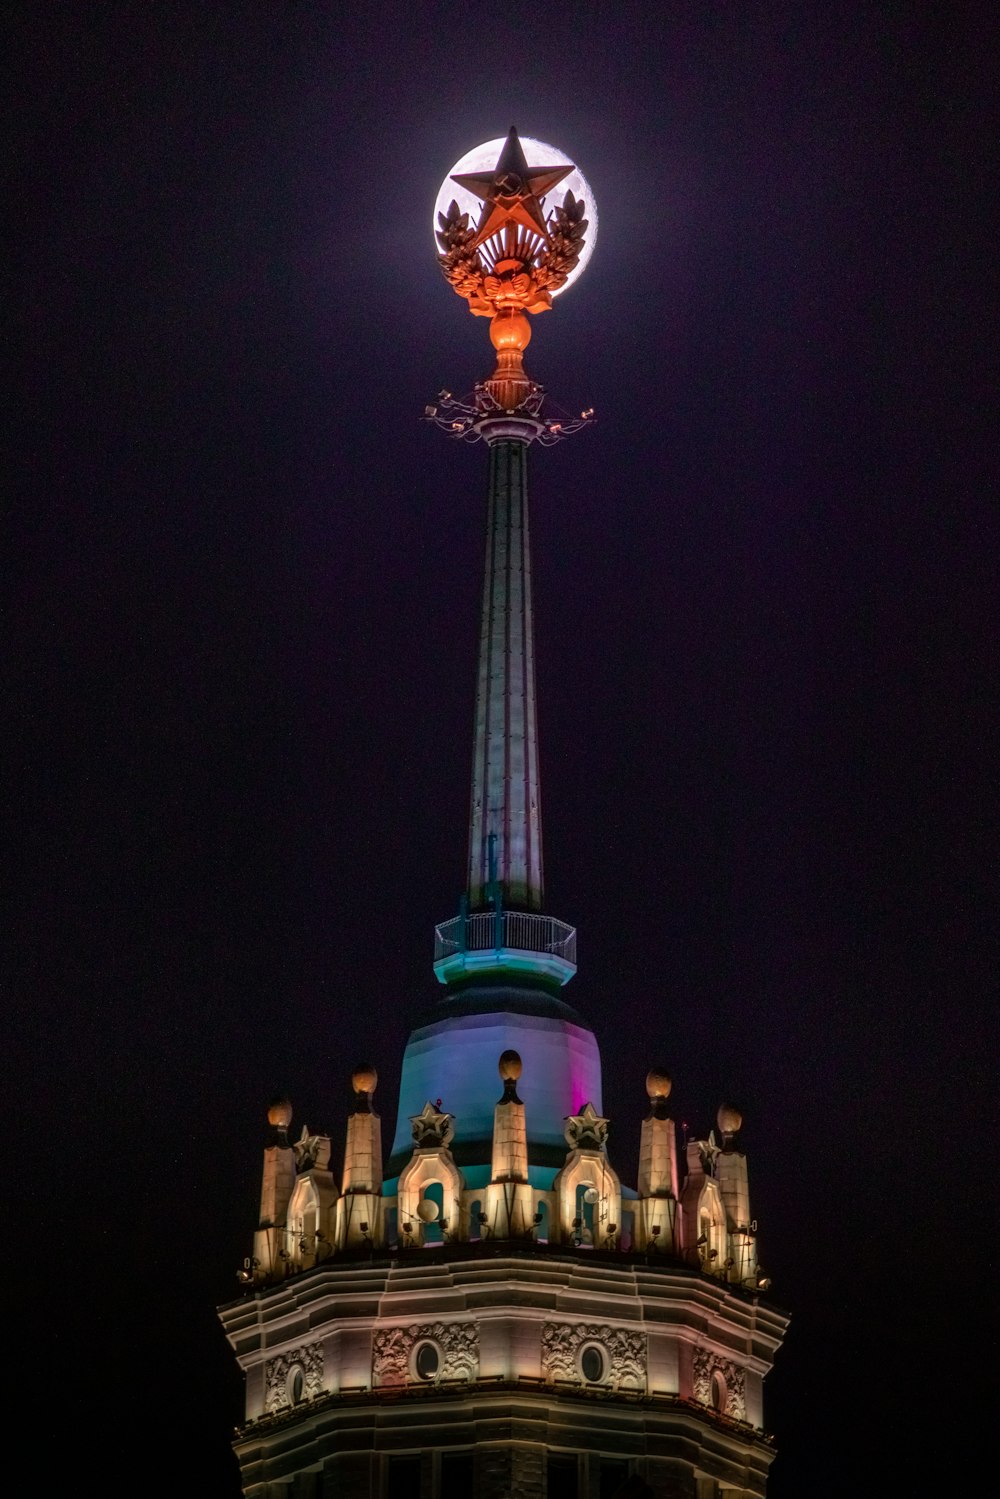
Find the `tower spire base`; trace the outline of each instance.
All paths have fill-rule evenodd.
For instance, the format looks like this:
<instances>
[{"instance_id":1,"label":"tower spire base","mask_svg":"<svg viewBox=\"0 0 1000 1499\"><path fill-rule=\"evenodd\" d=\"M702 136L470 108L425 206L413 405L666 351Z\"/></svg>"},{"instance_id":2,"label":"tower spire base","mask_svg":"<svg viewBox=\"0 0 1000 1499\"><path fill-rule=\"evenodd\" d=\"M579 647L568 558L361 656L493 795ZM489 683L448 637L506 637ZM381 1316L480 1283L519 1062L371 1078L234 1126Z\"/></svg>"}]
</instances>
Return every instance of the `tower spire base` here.
<instances>
[{"instance_id":1,"label":"tower spire base","mask_svg":"<svg viewBox=\"0 0 1000 1499\"><path fill-rule=\"evenodd\" d=\"M542 446L553 446L594 423L595 415L592 407L574 417L554 405L549 399L543 387L528 379L520 404L506 408L497 398L496 391L507 379L507 372L499 366L489 380L478 383L470 395L458 399L448 391L441 391L435 403L425 406L424 417L451 438L472 442L481 440L490 445L508 438L528 444L537 443Z\"/></svg>"}]
</instances>

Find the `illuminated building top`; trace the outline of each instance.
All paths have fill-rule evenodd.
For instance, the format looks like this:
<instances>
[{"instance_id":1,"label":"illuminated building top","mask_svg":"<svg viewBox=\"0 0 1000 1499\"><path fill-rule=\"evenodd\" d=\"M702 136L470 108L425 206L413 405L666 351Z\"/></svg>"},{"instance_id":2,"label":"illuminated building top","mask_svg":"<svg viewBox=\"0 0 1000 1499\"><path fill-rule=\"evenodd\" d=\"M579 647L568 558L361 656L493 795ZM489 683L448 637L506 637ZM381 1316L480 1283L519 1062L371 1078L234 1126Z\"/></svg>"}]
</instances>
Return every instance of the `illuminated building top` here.
<instances>
[{"instance_id":1,"label":"illuminated building top","mask_svg":"<svg viewBox=\"0 0 1000 1499\"><path fill-rule=\"evenodd\" d=\"M545 912L527 480L529 447L559 441L590 421L555 412L523 369L531 322L579 275L593 246L594 200L575 164L554 149L510 133L459 160L439 194L436 232L441 270L474 314L489 317L497 368L463 400L444 392L425 414L448 435L488 445L487 533L474 720L468 858L458 913L435 929L434 959L439 998L410 1034L403 1059L395 1137L385 1162L373 1066L355 1068L341 1174L335 1176L329 1135L289 1136L291 1105L283 1098L271 1106L254 1251L239 1274L249 1298L222 1309L224 1326L246 1375L246 1423L236 1443L249 1499L269 1499L279 1489L370 1499L405 1493L424 1499L629 1495L633 1499L762 1499L772 1450L763 1428L762 1386L787 1320L766 1304L737 1109L723 1106L707 1139L679 1135L670 1111L671 1077L659 1067L648 1072L634 1188L623 1182L610 1159L597 1038L562 994L576 970L576 930Z\"/></svg>"}]
</instances>

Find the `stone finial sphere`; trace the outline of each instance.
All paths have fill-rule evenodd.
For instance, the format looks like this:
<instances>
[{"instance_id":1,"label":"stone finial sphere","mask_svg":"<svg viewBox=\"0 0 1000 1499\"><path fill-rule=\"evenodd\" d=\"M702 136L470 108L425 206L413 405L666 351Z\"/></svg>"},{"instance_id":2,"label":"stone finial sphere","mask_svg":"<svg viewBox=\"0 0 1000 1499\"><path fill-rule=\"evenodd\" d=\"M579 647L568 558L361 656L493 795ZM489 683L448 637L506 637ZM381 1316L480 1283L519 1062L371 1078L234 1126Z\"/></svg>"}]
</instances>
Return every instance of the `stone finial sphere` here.
<instances>
[{"instance_id":1,"label":"stone finial sphere","mask_svg":"<svg viewBox=\"0 0 1000 1499\"><path fill-rule=\"evenodd\" d=\"M292 1104L287 1098L276 1098L270 1105L267 1112L268 1124L277 1129L287 1130L291 1122L292 1116Z\"/></svg>"},{"instance_id":2,"label":"stone finial sphere","mask_svg":"<svg viewBox=\"0 0 1000 1499\"><path fill-rule=\"evenodd\" d=\"M531 328L529 320L523 313L514 312L510 314L494 317L489 329L491 341L497 350L512 349L523 351L531 339Z\"/></svg>"},{"instance_id":3,"label":"stone finial sphere","mask_svg":"<svg viewBox=\"0 0 1000 1499\"><path fill-rule=\"evenodd\" d=\"M417 1215L423 1223L428 1224L436 1221L439 1214L439 1210L438 1206L432 1199L424 1198L418 1203L417 1210Z\"/></svg>"},{"instance_id":4,"label":"stone finial sphere","mask_svg":"<svg viewBox=\"0 0 1000 1499\"><path fill-rule=\"evenodd\" d=\"M510 1081L516 1081L520 1078L522 1071L522 1060L520 1056L514 1049L504 1050L499 1059L498 1068L501 1079L505 1082Z\"/></svg>"},{"instance_id":5,"label":"stone finial sphere","mask_svg":"<svg viewBox=\"0 0 1000 1499\"><path fill-rule=\"evenodd\" d=\"M672 1086L672 1080L666 1072L660 1069L651 1069L647 1075L646 1084L647 1095L651 1099L666 1099L670 1094Z\"/></svg>"},{"instance_id":6,"label":"stone finial sphere","mask_svg":"<svg viewBox=\"0 0 1000 1499\"><path fill-rule=\"evenodd\" d=\"M724 1136L737 1133L742 1125L742 1115L736 1108L729 1105L720 1105L717 1114L717 1125Z\"/></svg>"},{"instance_id":7,"label":"stone finial sphere","mask_svg":"<svg viewBox=\"0 0 1000 1499\"><path fill-rule=\"evenodd\" d=\"M378 1076L376 1069L372 1066L363 1065L356 1068L352 1074L352 1085L356 1093L373 1094L377 1086Z\"/></svg>"}]
</instances>

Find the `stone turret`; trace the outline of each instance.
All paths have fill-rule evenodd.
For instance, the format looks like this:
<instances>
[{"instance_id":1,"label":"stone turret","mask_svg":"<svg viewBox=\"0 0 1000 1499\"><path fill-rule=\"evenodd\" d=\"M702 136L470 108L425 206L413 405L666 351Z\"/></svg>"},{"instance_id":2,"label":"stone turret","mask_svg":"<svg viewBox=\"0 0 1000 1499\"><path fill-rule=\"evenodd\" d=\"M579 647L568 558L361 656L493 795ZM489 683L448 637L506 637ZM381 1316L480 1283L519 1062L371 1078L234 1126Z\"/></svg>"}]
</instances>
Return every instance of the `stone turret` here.
<instances>
[{"instance_id":1,"label":"stone turret","mask_svg":"<svg viewBox=\"0 0 1000 1499\"><path fill-rule=\"evenodd\" d=\"M517 1092L517 1083L522 1073L522 1059L516 1051L507 1049L500 1057L498 1068L505 1089L494 1110L491 1180L487 1192L487 1225L491 1237L503 1239L525 1237L531 1233L534 1219L533 1195L528 1176L528 1154L525 1106Z\"/></svg>"},{"instance_id":2,"label":"stone turret","mask_svg":"<svg viewBox=\"0 0 1000 1499\"><path fill-rule=\"evenodd\" d=\"M288 1130L292 1117L292 1106L287 1098L273 1100L266 1117L274 1135L274 1142L264 1149L259 1221L254 1238L253 1259L242 1277L245 1281L266 1282L285 1274L285 1233L288 1205L295 1183L295 1153L288 1141Z\"/></svg>"},{"instance_id":3,"label":"stone turret","mask_svg":"<svg viewBox=\"0 0 1000 1499\"><path fill-rule=\"evenodd\" d=\"M428 1101L420 1114L411 1118L414 1143L413 1155L399 1176L397 1221L404 1246L454 1241L459 1238L462 1215L462 1179L449 1148L454 1132L454 1117Z\"/></svg>"},{"instance_id":4,"label":"stone turret","mask_svg":"<svg viewBox=\"0 0 1000 1499\"><path fill-rule=\"evenodd\" d=\"M651 1070L646 1083L651 1110L641 1126L639 1167L637 1184L639 1205L636 1222L636 1247L659 1253L672 1253L676 1246L676 1222L678 1183L675 1128L667 1104L672 1085L670 1077L663 1070Z\"/></svg>"},{"instance_id":5,"label":"stone turret","mask_svg":"<svg viewBox=\"0 0 1000 1499\"><path fill-rule=\"evenodd\" d=\"M287 1261L290 1269L308 1269L327 1258L335 1251L337 1230L336 1213L338 1193L330 1167L331 1141L327 1135L311 1135L305 1126L294 1148L298 1175L289 1201L287 1213L286 1246Z\"/></svg>"},{"instance_id":6,"label":"stone turret","mask_svg":"<svg viewBox=\"0 0 1000 1499\"><path fill-rule=\"evenodd\" d=\"M381 1121L371 1102L377 1083L377 1073L373 1067L357 1068L351 1077L356 1101L348 1120L343 1177L343 1188L338 1226L338 1242L345 1247L369 1244L381 1233L382 1211L382 1162Z\"/></svg>"},{"instance_id":7,"label":"stone turret","mask_svg":"<svg viewBox=\"0 0 1000 1499\"><path fill-rule=\"evenodd\" d=\"M741 1114L730 1106L721 1106L716 1119L723 1142L721 1148L713 1131L706 1140L690 1140L686 1149L687 1173L680 1197L679 1251L687 1261L705 1272L751 1292L766 1290L770 1282L760 1271L756 1246L756 1223L750 1217L746 1156L734 1148L733 1138L743 1124Z\"/></svg>"},{"instance_id":8,"label":"stone turret","mask_svg":"<svg viewBox=\"0 0 1000 1499\"><path fill-rule=\"evenodd\" d=\"M621 1186L619 1178L608 1160L606 1147L608 1120L600 1116L588 1101L581 1113L567 1118L565 1136L569 1148L564 1166L555 1178L553 1189L557 1208L559 1242L602 1249L617 1249L621 1222Z\"/></svg>"},{"instance_id":9,"label":"stone turret","mask_svg":"<svg viewBox=\"0 0 1000 1499\"><path fill-rule=\"evenodd\" d=\"M759 1289L761 1279L757 1257L755 1225L751 1217L746 1155L735 1147L734 1138L742 1126L742 1116L735 1108L724 1105L718 1109L717 1122L722 1144L715 1157L715 1170L726 1215L726 1225L729 1243L725 1266L728 1278L738 1284Z\"/></svg>"}]
</instances>

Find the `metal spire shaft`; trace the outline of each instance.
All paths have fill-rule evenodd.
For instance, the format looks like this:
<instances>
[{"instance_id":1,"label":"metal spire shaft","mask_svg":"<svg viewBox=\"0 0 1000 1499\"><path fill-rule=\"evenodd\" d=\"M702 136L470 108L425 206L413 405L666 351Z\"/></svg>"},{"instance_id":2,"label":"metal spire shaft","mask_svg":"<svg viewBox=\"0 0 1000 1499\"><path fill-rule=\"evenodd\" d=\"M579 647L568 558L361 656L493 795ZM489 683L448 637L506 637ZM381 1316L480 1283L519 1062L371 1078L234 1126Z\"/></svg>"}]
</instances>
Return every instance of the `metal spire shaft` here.
<instances>
[{"instance_id":1,"label":"metal spire shaft","mask_svg":"<svg viewBox=\"0 0 1000 1499\"><path fill-rule=\"evenodd\" d=\"M543 891L540 791L535 693L529 531L527 497L527 439L504 436L490 442L489 508L475 721L469 849L469 905L472 910L484 908L497 893L503 905L526 910L541 910ZM489 867L495 859L495 885Z\"/></svg>"}]
</instances>

